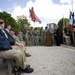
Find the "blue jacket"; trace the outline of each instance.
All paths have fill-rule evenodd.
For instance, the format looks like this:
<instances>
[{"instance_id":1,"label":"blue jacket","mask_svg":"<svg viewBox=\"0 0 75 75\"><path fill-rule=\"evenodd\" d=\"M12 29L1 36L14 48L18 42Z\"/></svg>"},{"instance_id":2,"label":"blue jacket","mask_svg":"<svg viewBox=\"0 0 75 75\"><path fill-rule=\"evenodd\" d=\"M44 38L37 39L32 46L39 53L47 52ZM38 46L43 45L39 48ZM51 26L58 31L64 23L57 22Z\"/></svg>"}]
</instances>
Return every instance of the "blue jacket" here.
<instances>
[{"instance_id":1,"label":"blue jacket","mask_svg":"<svg viewBox=\"0 0 75 75\"><path fill-rule=\"evenodd\" d=\"M0 30L0 51L4 51L12 49L12 48L8 40L5 36L1 29Z\"/></svg>"},{"instance_id":2,"label":"blue jacket","mask_svg":"<svg viewBox=\"0 0 75 75\"><path fill-rule=\"evenodd\" d=\"M4 30L8 37L8 42L9 40L10 45L15 45L15 40L7 30Z\"/></svg>"}]
</instances>

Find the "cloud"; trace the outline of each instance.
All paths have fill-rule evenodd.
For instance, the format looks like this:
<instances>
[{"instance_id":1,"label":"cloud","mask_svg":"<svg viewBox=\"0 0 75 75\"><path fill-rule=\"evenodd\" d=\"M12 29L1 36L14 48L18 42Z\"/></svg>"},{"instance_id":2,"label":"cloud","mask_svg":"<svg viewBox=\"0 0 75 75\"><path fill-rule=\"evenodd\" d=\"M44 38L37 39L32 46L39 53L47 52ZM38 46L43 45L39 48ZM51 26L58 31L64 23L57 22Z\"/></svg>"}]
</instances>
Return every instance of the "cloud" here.
<instances>
[{"instance_id":1,"label":"cloud","mask_svg":"<svg viewBox=\"0 0 75 75\"><path fill-rule=\"evenodd\" d=\"M0 13L2 11L0 8Z\"/></svg>"},{"instance_id":2,"label":"cloud","mask_svg":"<svg viewBox=\"0 0 75 75\"><path fill-rule=\"evenodd\" d=\"M71 2L71 0L60 0L60 3L66 3L70 4Z\"/></svg>"},{"instance_id":3,"label":"cloud","mask_svg":"<svg viewBox=\"0 0 75 75\"><path fill-rule=\"evenodd\" d=\"M30 0L23 9L20 5L15 7L12 13L12 15L15 19L17 17L15 16L23 15L27 16L28 20L29 18L29 8L34 7L34 10L37 16L42 20L42 24L41 25L37 23L36 22L36 26L44 26L48 23L55 22L53 23L58 23L58 22L63 16L64 14L64 17L68 18L69 16L69 10L72 10L72 7L70 3L71 3L70 0L60 0L60 3L64 3L62 4L54 4L52 0L35 0L35 2L33 2ZM75 4L74 2L74 6L75 8ZM63 4L66 3L68 4ZM75 12L75 9L74 10Z\"/></svg>"},{"instance_id":4,"label":"cloud","mask_svg":"<svg viewBox=\"0 0 75 75\"><path fill-rule=\"evenodd\" d=\"M60 0L60 3L66 3L71 4L72 2L75 3L75 0Z\"/></svg>"}]
</instances>

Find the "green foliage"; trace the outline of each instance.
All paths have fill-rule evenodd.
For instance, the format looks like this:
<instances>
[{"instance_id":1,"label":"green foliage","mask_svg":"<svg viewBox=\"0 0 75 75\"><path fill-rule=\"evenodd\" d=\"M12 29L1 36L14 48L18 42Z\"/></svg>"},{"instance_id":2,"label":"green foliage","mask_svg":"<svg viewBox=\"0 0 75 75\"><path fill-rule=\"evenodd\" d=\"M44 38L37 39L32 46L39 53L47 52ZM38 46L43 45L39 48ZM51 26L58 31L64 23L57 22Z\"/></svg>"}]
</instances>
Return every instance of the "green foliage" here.
<instances>
[{"instance_id":1,"label":"green foliage","mask_svg":"<svg viewBox=\"0 0 75 75\"><path fill-rule=\"evenodd\" d=\"M40 27L34 27L38 29L36 30L40 30L42 28Z\"/></svg>"},{"instance_id":2,"label":"green foliage","mask_svg":"<svg viewBox=\"0 0 75 75\"><path fill-rule=\"evenodd\" d=\"M63 41L63 39L62 36L63 38L62 34L62 30L63 22L63 18L61 19L60 19L58 23L58 27L60 28L60 36L61 44ZM64 24L67 29L69 25L69 19L65 18L64 19Z\"/></svg>"},{"instance_id":3,"label":"green foliage","mask_svg":"<svg viewBox=\"0 0 75 75\"><path fill-rule=\"evenodd\" d=\"M25 33L26 29L28 29L30 26L30 22L28 22L28 19L23 15L21 16L17 16L17 21L21 28L20 28L23 33Z\"/></svg>"},{"instance_id":4,"label":"green foliage","mask_svg":"<svg viewBox=\"0 0 75 75\"><path fill-rule=\"evenodd\" d=\"M14 30L19 31L20 30L20 26L19 25L13 17L10 16L12 15L8 13L4 11L5 12L0 12L0 19L3 19L6 25L8 22Z\"/></svg>"},{"instance_id":5,"label":"green foliage","mask_svg":"<svg viewBox=\"0 0 75 75\"><path fill-rule=\"evenodd\" d=\"M58 28L59 26L60 30L62 30L63 23L63 19L64 18L60 19L58 23ZM64 24L66 27L67 29L69 24L69 19L65 18L64 19ZM61 31L61 32L62 32L63 31Z\"/></svg>"}]
</instances>

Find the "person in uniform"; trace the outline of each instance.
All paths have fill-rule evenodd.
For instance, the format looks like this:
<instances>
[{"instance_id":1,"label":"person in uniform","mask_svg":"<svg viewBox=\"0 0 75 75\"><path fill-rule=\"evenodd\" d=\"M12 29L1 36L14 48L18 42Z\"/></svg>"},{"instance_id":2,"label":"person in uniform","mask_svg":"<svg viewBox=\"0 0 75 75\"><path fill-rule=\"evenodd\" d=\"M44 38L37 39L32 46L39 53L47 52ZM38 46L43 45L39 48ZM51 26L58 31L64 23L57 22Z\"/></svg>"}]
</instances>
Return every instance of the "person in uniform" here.
<instances>
[{"instance_id":1,"label":"person in uniform","mask_svg":"<svg viewBox=\"0 0 75 75\"><path fill-rule=\"evenodd\" d=\"M0 51L1 58L2 57L6 59L15 59L15 63L13 64L17 67L15 68L21 70L21 72L29 73L33 72L33 69L27 66L26 68L25 61L25 56L23 56L23 52L19 49L20 50L16 50L16 49L12 47L12 49L4 51ZM3 20L0 20L0 29L1 27L0 32L0 36L4 37L4 39L5 37L11 46L9 39L10 36L8 35L7 34L5 30L4 29L5 24ZM15 41L14 43L17 45L18 45Z\"/></svg>"},{"instance_id":2,"label":"person in uniform","mask_svg":"<svg viewBox=\"0 0 75 75\"><path fill-rule=\"evenodd\" d=\"M23 34L21 30L19 31L17 36L19 37L20 41L23 41Z\"/></svg>"},{"instance_id":3,"label":"person in uniform","mask_svg":"<svg viewBox=\"0 0 75 75\"><path fill-rule=\"evenodd\" d=\"M44 45L44 32L43 27L41 27L40 32L40 45Z\"/></svg>"},{"instance_id":4,"label":"person in uniform","mask_svg":"<svg viewBox=\"0 0 75 75\"><path fill-rule=\"evenodd\" d=\"M34 46L34 34L33 27L31 27L30 30L30 41L32 46Z\"/></svg>"},{"instance_id":5,"label":"person in uniform","mask_svg":"<svg viewBox=\"0 0 75 75\"><path fill-rule=\"evenodd\" d=\"M29 46L29 29L27 29L26 32L25 36L26 46Z\"/></svg>"},{"instance_id":6,"label":"person in uniform","mask_svg":"<svg viewBox=\"0 0 75 75\"><path fill-rule=\"evenodd\" d=\"M46 36L48 29L47 31L47 27L45 27L44 34L44 45L46 45Z\"/></svg>"},{"instance_id":7,"label":"person in uniform","mask_svg":"<svg viewBox=\"0 0 75 75\"><path fill-rule=\"evenodd\" d=\"M31 32L30 27L28 32L29 40L29 46L31 46Z\"/></svg>"},{"instance_id":8,"label":"person in uniform","mask_svg":"<svg viewBox=\"0 0 75 75\"><path fill-rule=\"evenodd\" d=\"M38 35L39 35L37 28L34 29L34 33L35 37L34 35L35 38L34 39L35 45L39 45L39 39Z\"/></svg>"}]
</instances>

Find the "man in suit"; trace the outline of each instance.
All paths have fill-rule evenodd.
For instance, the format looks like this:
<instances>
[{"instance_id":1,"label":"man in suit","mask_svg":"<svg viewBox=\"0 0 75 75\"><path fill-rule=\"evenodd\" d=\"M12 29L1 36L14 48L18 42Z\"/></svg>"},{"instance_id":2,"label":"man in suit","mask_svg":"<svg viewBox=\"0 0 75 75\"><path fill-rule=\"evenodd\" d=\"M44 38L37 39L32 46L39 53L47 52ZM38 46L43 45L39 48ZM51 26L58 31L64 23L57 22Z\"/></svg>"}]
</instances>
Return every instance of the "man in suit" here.
<instances>
[{"instance_id":1,"label":"man in suit","mask_svg":"<svg viewBox=\"0 0 75 75\"><path fill-rule=\"evenodd\" d=\"M15 59L15 64L13 64L17 67L16 68L26 73L30 73L34 71L33 70L32 68L29 67L31 66L27 67L29 66L26 67L24 58L26 57L23 56L23 52L20 50L16 50L16 49L12 47L12 50L0 51L0 56L6 59ZM8 39L9 36L8 36L4 30L4 28L5 24L3 20L0 19L0 26L1 30L0 31L0 35ZM15 42L16 46L17 45L19 44ZM9 40L8 41L10 44Z\"/></svg>"},{"instance_id":2,"label":"man in suit","mask_svg":"<svg viewBox=\"0 0 75 75\"><path fill-rule=\"evenodd\" d=\"M60 30L56 24L56 26L54 31L54 35L57 47L58 46L60 46Z\"/></svg>"}]
</instances>

